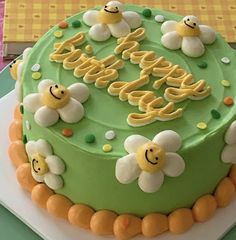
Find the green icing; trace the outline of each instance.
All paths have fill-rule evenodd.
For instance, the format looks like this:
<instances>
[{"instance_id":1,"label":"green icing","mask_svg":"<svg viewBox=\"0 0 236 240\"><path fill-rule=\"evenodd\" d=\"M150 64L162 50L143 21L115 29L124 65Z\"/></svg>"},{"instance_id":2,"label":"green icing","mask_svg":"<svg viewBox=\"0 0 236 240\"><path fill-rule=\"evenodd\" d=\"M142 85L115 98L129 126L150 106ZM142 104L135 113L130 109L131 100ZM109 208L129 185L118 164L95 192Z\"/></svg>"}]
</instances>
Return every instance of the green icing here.
<instances>
[{"instance_id":1,"label":"green icing","mask_svg":"<svg viewBox=\"0 0 236 240\"><path fill-rule=\"evenodd\" d=\"M83 104L86 114L83 120L76 124L68 124L61 121L49 128L42 128L35 124L32 113L24 111L24 120L30 120L31 130L27 130L25 126L23 130L29 140L45 139L52 144L55 153L66 162L66 171L63 175L64 181L64 187L57 192L69 197L73 202L87 204L96 209L109 209L119 213L132 213L142 216L151 212L158 212L167 213L179 207L190 207L202 195L212 192L220 180L228 173L230 165L223 163L220 158L221 152L224 146L224 134L228 126L235 118L236 106L228 107L223 104L223 97L228 96L235 96L236 82L236 72L235 68L236 56L235 52L227 45L218 33L216 43L210 46L206 46L206 53L198 59L189 58L180 51L171 51L164 48L160 43L161 34L160 30L161 24L155 22L154 17L146 18L142 15L143 8L130 5L126 5L126 10L132 10L138 12L142 18L146 33L146 38L142 43L141 50L154 50L158 56L162 56L192 73L196 80L205 79L212 88L212 95L201 101L195 101L187 100L176 105L184 108L184 114L182 118L167 122L156 122L143 127L134 128L127 125L126 120L129 113L138 111L137 107L131 106L126 102L121 102L117 97L113 97L108 94L106 89L98 89L92 84L88 85L90 92L90 96L87 102ZM178 153L184 158L186 165L185 173L176 178L165 177L165 182L157 193L148 194L141 191L136 181L127 185L120 184L115 177L115 165L118 158L126 155L123 145L124 140L131 134L140 134L151 139L159 132L168 129L174 130L181 135L183 142L182 147ZM38 81L31 80L31 67L36 63L40 64L43 77L53 80L66 86L76 82L82 82L81 78L75 78L72 71L63 69L62 64L48 61L48 56L53 50L53 43L63 41L73 36L79 31L88 32L89 28L82 22L79 30L71 27L64 31L64 36L60 39L55 39L53 32L58 30L58 25L49 31L34 47L24 72L24 96L37 90ZM87 42L81 46L82 50L88 43L93 47L95 56L100 59L112 53L116 45L116 39L112 38L103 43L92 41L87 35ZM138 66L125 61L125 68L119 71L119 80L130 81L138 78L140 70ZM160 14L167 20L171 19L180 20L181 17L166 12L152 9L153 16ZM111 141L105 140L104 133L111 128L116 132L116 138ZM63 128L72 128L74 135L68 139L61 134ZM159 90L152 89L152 80L151 83L143 89L150 89L156 92L158 96L162 95L166 85ZM96 141L91 144L86 143L85 138L88 134L96 135ZM112 144L113 152L103 153L102 146L107 143ZM216 110L222 115L220 120L213 119L211 113L212 108ZM206 130L199 130L195 125L202 121L206 122L208 126ZM82 20L82 12L68 19L69 24L78 19ZM222 79L230 80L231 88L224 88L220 83ZM226 55L231 60L231 64L225 65L219 60ZM198 62L207 62L207 69L199 68Z\"/></svg>"}]
</instances>

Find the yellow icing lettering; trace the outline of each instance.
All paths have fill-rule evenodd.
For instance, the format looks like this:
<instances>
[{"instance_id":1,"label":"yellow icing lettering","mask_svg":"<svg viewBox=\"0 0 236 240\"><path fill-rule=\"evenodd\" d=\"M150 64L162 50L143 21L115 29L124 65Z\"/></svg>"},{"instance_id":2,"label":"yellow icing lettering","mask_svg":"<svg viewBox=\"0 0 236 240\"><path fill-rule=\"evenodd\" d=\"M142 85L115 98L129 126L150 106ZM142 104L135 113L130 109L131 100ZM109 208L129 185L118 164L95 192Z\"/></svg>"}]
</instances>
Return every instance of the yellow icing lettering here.
<instances>
[{"instance_id":1,"label":"yellow icing lettering","mask_svg":"<svg viewBox=\"0 0 236 240\"><path fill-rule=\"evenodd\" d=\"M139 41L143 40L145 36L145 29L143 28L139 28L133 32L129 33L126 37L122 37L117 40L118 46L114 49L115 54L119 54L122 53L122 58L125 59L129 59L132 52L138 51L140 46Z\"/></svg>"}]
</instances>

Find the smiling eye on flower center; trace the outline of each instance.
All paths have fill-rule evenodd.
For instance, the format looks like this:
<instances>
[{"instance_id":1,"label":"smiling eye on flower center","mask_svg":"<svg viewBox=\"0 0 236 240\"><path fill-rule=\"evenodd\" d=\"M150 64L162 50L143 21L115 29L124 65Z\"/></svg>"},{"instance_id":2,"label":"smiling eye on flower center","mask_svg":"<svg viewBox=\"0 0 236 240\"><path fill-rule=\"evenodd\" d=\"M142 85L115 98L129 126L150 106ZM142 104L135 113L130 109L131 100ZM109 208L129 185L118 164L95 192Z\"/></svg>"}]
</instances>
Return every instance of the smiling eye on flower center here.
<instances>
[{"instance_id":1,"label":"smiling eye on flower center","mask_svg":"<svg viewBox=\"0 0 236 240\"><path fill-rule=\"evenodd\" d=\"M43 104L49 107L54 109L58 109L63 107L68 103L70 99L70 95L69 90L62 85L58 84L56 84L49 86L43 93L42 100Z\"/></svg>"},{"instance_id":2,"label":"smiling eye on flower center","mask_svg":"<svg viewBox=\"0 0 236 240\"><path fill-rule=\"evenodd\" d=\"M119 10L118 7L106 6L104 6L104 8L100 10L98 18L99 22L103 24L112 24L120 22L122 19L122 14Z\"/></svg>"},{"instance_id":3,"label":"smiling eye on flower center","mask_svg":"<svg viewBox=\"0 0 236 240\"><path fill-rule=\"evenodd\" d=\"M136 158L139 166L142 170L153 173L156 172L160 171L163 167L165 163L165 152L163 148L162 148L158 145L152 142L149 142L139 147L136 153Z\"/></svg>"},{"instance_id":4,"label":"smiling eye on flower center","mask_svg":"<svg viewBox=\"0 0 236 240\"><path fill-rule=\"evenodd\" d=\"M44 157L38 153L37 153L32 156L31 166L33 170L36 174L41 176L48 172L49 171L48 166L45 160L45 157Z\"/></svg>"},{"instance_id":5,"label":"smiling eye on flower center","mask_svg":"<svg viewBox=\"0 0 236 240\"><path fill-rule=\"evenodd\" d=\"M177 33L181 36L183 37L194 36L199 36L200 34L200 29L198 25L195 21L190 18L184 18L181 22L177 23L176 28Z\"/></svg>"}]
</instances>

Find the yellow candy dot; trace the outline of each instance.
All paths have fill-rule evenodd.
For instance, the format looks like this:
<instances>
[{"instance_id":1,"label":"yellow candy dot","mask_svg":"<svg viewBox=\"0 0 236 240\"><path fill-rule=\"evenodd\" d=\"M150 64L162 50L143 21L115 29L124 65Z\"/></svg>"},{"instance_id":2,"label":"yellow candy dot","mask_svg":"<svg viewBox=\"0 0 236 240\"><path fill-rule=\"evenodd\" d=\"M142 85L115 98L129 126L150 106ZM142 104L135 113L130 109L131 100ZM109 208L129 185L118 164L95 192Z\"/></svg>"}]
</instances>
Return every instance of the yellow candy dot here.
<instances>
[{"instance_id":1,"label":"yellow candy dot","mask_svg":"<svg viewBox=\"0 0 236 240\"><path fill-rule=\"evenodd\" d=\"M88 54L92 54L93 53L93 49L91 45L86 45L85 49Z\"/></svg>"},{"instance_id":2,"label":"yellow candy dot","mask_svg":"<svg viewBox=\"0 0 236 240\"><path fill-rule=\"evenodd\" d=\"M204 122L200 122L197 124L197 128L202 129L206 129L207 128L207 124Z\"/></svg>"},{"instance_id":3,"label":"yellow candy dot","mask_svg":"<svg viewBox=\"0 0 236 240\"><path fill-rule=\"evenodd\" d=\"M224 87L229 87L230 86L230 82L227 80L222 80L221 83Z\"/></svg>"},{"instance_id":4,"label":"yellow candy dot","mask_svg":"<svg viewBox=\"0 0 236 240\"><path fill-rule=\"evenodd\" d=\"M112 146L109 144L104 144L102 149L103 149L104 152L108 152L112 151Z\"/></svg>"},{"instance_id":5,"label":"yellow candy dot","mask_svg":"<svg viewBox=\"0 0 236 240\"><path fill-rule=\"evenodd\" d=\"M63 31L57 30L59 31L55 31L54 34L54 36L57 38L61 38L63 35Z\"/></svg>"},{"instance_id":6,"label":"yellow candy dot","mask_svg":"<svg viewBox=\"0 0 236 240\"><path fill-rule=\"evenodd\" d=\"M39 72L36 72L32 73L32 78L35 80L37 80L41 78L42 74Z\"/></svg>"}]
</instances>

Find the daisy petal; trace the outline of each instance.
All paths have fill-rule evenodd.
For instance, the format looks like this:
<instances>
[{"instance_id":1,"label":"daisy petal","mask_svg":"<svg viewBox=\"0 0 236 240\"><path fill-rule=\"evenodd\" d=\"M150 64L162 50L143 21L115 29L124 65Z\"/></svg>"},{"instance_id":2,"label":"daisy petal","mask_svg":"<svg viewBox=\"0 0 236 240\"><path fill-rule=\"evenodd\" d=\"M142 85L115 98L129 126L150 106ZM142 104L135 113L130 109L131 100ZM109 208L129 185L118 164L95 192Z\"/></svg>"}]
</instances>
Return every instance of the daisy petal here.
<instances>
[{"instance_id":1,"label":"daisy petal","mask_svg":"<svg viewBox=\"0 0 236 240\"><path fill-rule=\"evenodd\" d=\"M97 21L99 14L100 13L96 10L88 10L90 11L86 11L83 15L83 21L86 25L91 26L92 26L98 23L98 19Z\"/></svg>"},{"instance_id":2,"label":"daisy petal","mask_svg":"<svg viewBox=\"0 0 236 240\"><path fill-rule=\"evenodd\" d=\"M199 26L200 30L200 35L199 37L204 44L211 44L215 41L216 37L216 33L215 32L211 27L205 25L201 25Z\"/></svg>"},{"instance_id":3,"label":"daisy petal","mask_svg":"<svg viewBox=\"0 0 236 240\"><path fill-rule=\"evenodd\" d=\"M138 13L131 11L126 11L122 13L123 17L123 19L127 22L131 29L134 29L140 27L142 23L141 19Z\"/></svg>"},{"instance_id":4,"label":"daisy petal","mask_svg":"<svg viewBox=\"0 0 236 240\"><path fill-rule=\"evenodd\" d=\"M68 89L70 92L71 97L75 99L81 103L85 102L88 99L89 95L89 90L87 86L85 84L81 83L75 83L71 85L68 88Z\"/></svg>"},{"instance_id":5,"label":"daisy petal","mask_svg":"<svg viewBox=\"0 0 236 240\"><path fill-rule=\"evenodd\" d=\"M59 115L56 110L49 108L46 106L42 106L42 107L38 109L35 113L34 118L36 123L42 127L48 127L53 125L58 121L59 117Z\"/></svg>"},{"instance_id":6,"label":"daisy petal","mask_svg":"<svg viewBox=\"0 0 236 240\"><path fill-rule=\"evenodd\" d=\"M76 100L72 98L71 98L67 105L66 104L63 108L57 109L57 110L60 115L60 118L65 122L69 123L73 123L77 122L82 119L82 118L84 115L84 109L81 103Z\"/></svg>"},{"instance_id":7,"label":"daisy petal","mask_svg":"<svg viewBox=\"0 0 236 240\"><path fill-rule=\"evenodd\" d=\"M159 133L154 137L153 142L161 146L167 152L176 152L180 147L182 143L181 137L175 132L171 130L166 130Z\"/></svg>"},{"instance_id":8,"label":"daisy petal","mask_svg":"<svg viewBox=\"0 0 236 240\"><path fill-rule=\"evenodd\" d=\"M36 112L42 105L41 98L41 94L37 93L33 93L28 95L24 98L23 103L23 105L26 110L32 113Z\"/></svg>"},{"instance_id":9,"label":"daisy petal","mask_svg":"<svg viewBox=\"0 0 236 240\"><path fill-rule=\"evenodd\" d=\"M36 147L37 153L38 153L43 156L46 157L47 157L53 154L52 148L50 144L46 141L42 139L39 139L36 143Z\"/></svg>"},{"instance_id":10,"label":"daisy petal","mask_svg":"<svg viewBox=\"0 0 236 240\"><path fill-rule=\"evenodd\" d=\"M23 51L23 58L22 56L23 62L27 61L28 58L31 52L32 48L29 47L27 48Z\"/></svg>"},{"instance_id":11,"label":"daisy petal","mask_svg":"<svg viewBox=\"0 0 236 240\"><path fill-rule=\"evenodd\" d=\"M38 182L44 182L44 175L41 175L43 176L36 174L32 169L31 171L32 177Z\"/></svg>"},{"instance_id":12,"label":"daisy petal","mask_svg":"<svg viewBox=\"0 0 236 240\"><path fill-rule=\"evenodd\" d=\"M54 173L46 173L44 176L44 181L48 187L54 190L55 190L59 189L63 187L63 180L61 176L53 174Z\"/></svg>"},{"instance_id":13,"label":"daisy petal","mask_svg":"<svg viewBox=\"0 0 236 240\"><path fill-rule=\"evenodd\" d=\"M141 171L137 163L134 152L133 154L130 154L117 160L115 173L117 180L121 183L126 184L130 183L136 179L139 175Z\"/></svg>"},{"instance_id":14,"label":"daisy petal","mask_svg":"<svg viewBox=\"0 0 236 240\"><path fill-rule=\"evenodd\" d=\"M38 89L39 93L41 93L45 91L47 87L48 88L50 86L55 84L55 82L53 82L53 81L49 79L44 79L46 80L42 80L38 85Z\"/></svg>"},{"instance_id":15,"label":"daisy petal","mask_svg":"<svg viewBox=\"0 0 236 240\"><path fill-rule=\"evenodd\" d=\"M104 24L96 24L92 26L89 31L89 35L93 40L98 41L104 41L110 38L111 34L111 33L108 27Z\"/></svg>"},{"instance_id":16,"label":"daisy petal","mask_svg":"<svg viewBox=\"0 0 236 240\"><path fill-rule=\"evenodd\" d=\"M18 101L21 102L23 101L23 92L22 83L21 82L17 80L15 84L15 90L17 98Z\"/></svg>"},{"instance_id":17,"label":"daisy petal","mask_svg":"<svg viewBox=\"0 0 236 240\"><path fill-rule=\"evenodd\" d=\"M49 169L50 172L54 174L60 175L61 174L65 171L65 166L64 162L57 156L55 155L52 155L48 156L45 160L48 165Z\"/></svg>"},{"instance_id":18,"label":"daisy petal","mask_svg":"<svg viewBox=\"0 0 236 240\"><path fill-rule=\"evenodd\" d=\"M230 144L235 144L236 142L236 121L232 122L232 123L226 132L225 137L225 141L226 143L232 145Z\"/></svg>"},{"instance_id":19,"label":"daisy petal","mask_svg":"<svg viewBox=\"0 0 236 240\"><path fill-rule=\"evenodd\" d=\"M107 6L118 7L119 11L122 11L120 12L124 11L124 7L122 3L118 1L110 1L106 4Z\"/></svg>"},{"instance_id":20,"label":"daisy petal","mask_svg":"<svg viewBox=\"0 0 236 240\"><path fill-rule=\"evenodd\" d=\"M107 25L110 30L110 31L112 35L113 36L117 38L123 37L130 33L131 31L131 29L127 22L126 23L123 19L119 22L114 24L109 24Z\"/></svg>"},{"instance_id":21,"label":"daisy petal","mask_svg":"<svg viewBox=\"0 0 236 240\"><path fill-rule=\"evenodd\" d=\"M21 82L23 68L24 66L24 62L20 62L18 66L17 67L17 81L20 82Z\"/></svg>"},{"instance_id":22,"label":"daisy petal","mask_svg":"<svg viewBox=\"0 0 236 240\"><path fill-rule=\"evenodd\" d=\"M150 141L150 140L140 135L132 135L128 137L127 137L124 143L124 147L127 152L130 153L135 153L139 147L146 143Z\"/></svg>"},{"instance_id":23,"label":"daisy petal","mask_svg":"<svg viewBox=\"0 0 236 240\"><path fill-rule=\"evenodd\" d=\"M182 45L181 48L184 54L191 57L199 57L204 54L205 50L204 46L199 38L200 37L183 37Z\"/></svg>"},{"instance_id":24,"label":"daisy petal","mask_svg":"<svg viewBox=\"0 0 236 240\"><path fill-rule=\"evenodd\" d=\"M156 173L150 173L143 171L142 171L140 175L138 180L138 184L142 191L149 193L152 193L157 191L162 186L164 179L164 174L160 171Z\"/></svg>"},{"instance_id":25,"label":"daisy petal","mask_svg":"<svg viewBox=\"0 0 236 240\"><path fill-rule=\"evenodd\" d=\"M176 30L176 26L177 22L172 20L171 20L164 22L161 26L161 31L164 35L165 34L169 32L175 31Z\"/></svg>"},{"instance_id":26,"label":"daisy petal","mask_svg":"<svg viewBox=\"0 0 236 240\"><path fill-rule=\"evenodd\" d=\"M176 31L171 31L173 32L169 32L165 34L161 37L161 41L162 45L169 49L174 50L176 50L180 48L181 46L182 41L182 37L177 34Z\"/></svg>"},{"instance_id":27,"label":"daisy petal","mask_svg":"<svg viewBox=\"0 0 236 240\"><path fill-rule=\"evenodd\" d=\"M233 145L226 145L222 152L221 157L222 161L226 163L231 163L236 164L236 144L231 144Z\"/></svg>"},{"instance_id":28,"label":"daisy petal","mask_svg":"<svg viewBox=\"0 0 236 240\"><path fill-rule=\"evenodd\" d=\"M182 157L179 155L175 153L166 153L166 161L163 169L162 169L165 174L166 175L170 177L176 177L183 173L183 172L185 168L185 163Z\"/></svg>"},{"instance_id":29,"label":"daisy petal","mask_svg":"<svg viewBox=\"0 0 236 240\"><path fill-rule=\"evenodd\" d=\"M33 154L37 153L36 142L31 140L30 142L29 140L25 146L25 149L28 155L28 156L32 156Z\"/></svg>"}]
</instances>

